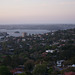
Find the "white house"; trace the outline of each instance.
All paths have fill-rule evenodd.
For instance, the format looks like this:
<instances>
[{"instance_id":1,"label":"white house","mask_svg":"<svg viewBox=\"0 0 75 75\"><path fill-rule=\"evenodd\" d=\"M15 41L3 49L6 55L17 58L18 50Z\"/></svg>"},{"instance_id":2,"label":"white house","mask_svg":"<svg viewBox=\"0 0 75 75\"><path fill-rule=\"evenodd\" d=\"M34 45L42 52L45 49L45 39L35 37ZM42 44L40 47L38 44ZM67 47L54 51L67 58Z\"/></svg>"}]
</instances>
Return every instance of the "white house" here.
<instances>
[{"instance_id":1,"label":"white house","mask_svg":"<svg viewBox=\"0 0 75 75\"><path fill-rule=\"evenodd\" d=\"M75 67L75 64L73 64L72 67Z\"/></svg>"},{"instance_id":2,"label":"white house","mask_svg":"<svg viewBox=\"0 0 75 75\"><path fill-rule=\"evenodd\" d=\"M46 50L47 53L52 53L56 50Z\"/></svg>"},{"instance_id":3,"label":"white house","mask_svg":"<svg viewBox=\"0 0 75 75\"><path fill-rule=\"evenodd\" d=\"M73 65L68 65L68 67L75 67L75 64L71 64Z\"/></svg>"},{"instance_id":4,"label":"white house","mask_svg":"<svg viewBox=\"0 0 75 75\"><path fill-rule=\"evenodd\" d=\"M63 62L64 62L64 60L61 60L57 61L57 66L60 67L61 67Z\"/></svg>"}]
</instances>

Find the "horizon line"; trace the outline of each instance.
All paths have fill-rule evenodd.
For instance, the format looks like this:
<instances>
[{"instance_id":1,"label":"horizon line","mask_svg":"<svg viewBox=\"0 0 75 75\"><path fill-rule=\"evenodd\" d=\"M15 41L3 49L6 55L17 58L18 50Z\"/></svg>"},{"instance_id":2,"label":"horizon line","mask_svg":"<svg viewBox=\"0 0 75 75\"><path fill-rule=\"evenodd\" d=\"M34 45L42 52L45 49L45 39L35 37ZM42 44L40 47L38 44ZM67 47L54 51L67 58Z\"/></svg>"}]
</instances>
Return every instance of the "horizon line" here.
<instances>
[{"instance_id":1,"label":"horizon line","mask_svg":"<svg viewBox=\"0 0 75 75\"><path fill-rule=\"evenodd\" d=\"M74 24L70 23L59 23L61 24L58 23L54 24L56 23L52 24L42 24L38 23L40 24L0 24L1 25L75 25L75 22Z\"/></svg>"}]
</instances>

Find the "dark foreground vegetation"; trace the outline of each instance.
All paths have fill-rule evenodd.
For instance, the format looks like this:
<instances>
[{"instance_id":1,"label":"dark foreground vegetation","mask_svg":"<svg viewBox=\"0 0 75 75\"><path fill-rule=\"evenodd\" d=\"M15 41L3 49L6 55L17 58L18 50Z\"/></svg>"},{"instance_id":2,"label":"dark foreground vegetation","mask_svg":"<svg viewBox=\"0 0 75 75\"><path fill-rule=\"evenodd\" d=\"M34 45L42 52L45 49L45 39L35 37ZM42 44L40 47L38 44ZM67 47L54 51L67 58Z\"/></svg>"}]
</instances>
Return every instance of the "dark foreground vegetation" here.
<instances>
[{"instance_id":1,"label":"dark foreground vegetation","mask_svg":"<svg viewBox=\"0 0 75 75\"><path fill-rule=\"evenodd\" d=\"M0 39L0 75L60 75L58 74L63 75L68 75L65 73L72 72L75 74L75 29L69 29L67 30L59 30L54 32L50 32L45 34L30 35L26 35L22 37L17 37L9 36L11 37L4 36L4 37Z\"/></svg>"}]
</instances>

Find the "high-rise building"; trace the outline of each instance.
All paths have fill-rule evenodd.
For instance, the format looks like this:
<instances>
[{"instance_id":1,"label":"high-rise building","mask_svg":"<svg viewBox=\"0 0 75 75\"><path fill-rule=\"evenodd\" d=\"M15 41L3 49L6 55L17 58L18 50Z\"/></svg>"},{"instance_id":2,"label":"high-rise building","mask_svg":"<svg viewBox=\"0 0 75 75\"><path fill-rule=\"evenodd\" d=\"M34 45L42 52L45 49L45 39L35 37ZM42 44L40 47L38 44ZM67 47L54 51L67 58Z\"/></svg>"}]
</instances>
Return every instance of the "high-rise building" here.
<instances>
[{"instance_id":1,"label":"high-rise building","mask_svg":"<svg viewBox=\"0 0 75 75\"><path fill-rule=\"evenodd\" d=\"M28 33L24 32L22 33L22 37L24 37L28 35L26 34Z\"/></svg>"}]
</instances>

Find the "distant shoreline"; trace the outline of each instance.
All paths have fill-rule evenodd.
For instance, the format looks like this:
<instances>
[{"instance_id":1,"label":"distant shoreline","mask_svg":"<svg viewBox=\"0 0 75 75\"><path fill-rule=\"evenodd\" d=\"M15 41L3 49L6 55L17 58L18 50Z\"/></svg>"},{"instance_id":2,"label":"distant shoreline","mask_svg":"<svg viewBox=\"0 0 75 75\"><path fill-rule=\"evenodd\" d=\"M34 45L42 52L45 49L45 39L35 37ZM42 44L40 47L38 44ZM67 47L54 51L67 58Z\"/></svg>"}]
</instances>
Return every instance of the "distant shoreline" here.
<instances>
[{"instance_id":1,"label":"distant shoreline","mask_svg":"<svg viewBox=\"0 0 75 75\"><path fill-rule=\"evenodd\" d=\"M42 30L62 30L75 28L75 24L44 24L38 25L40 24L36 25L31 25L33 24L29 25L0 25L0 29L5 29L9 30L18 29L26 29L37 30L41 29Z\"/></svg>"}]
</instances>

